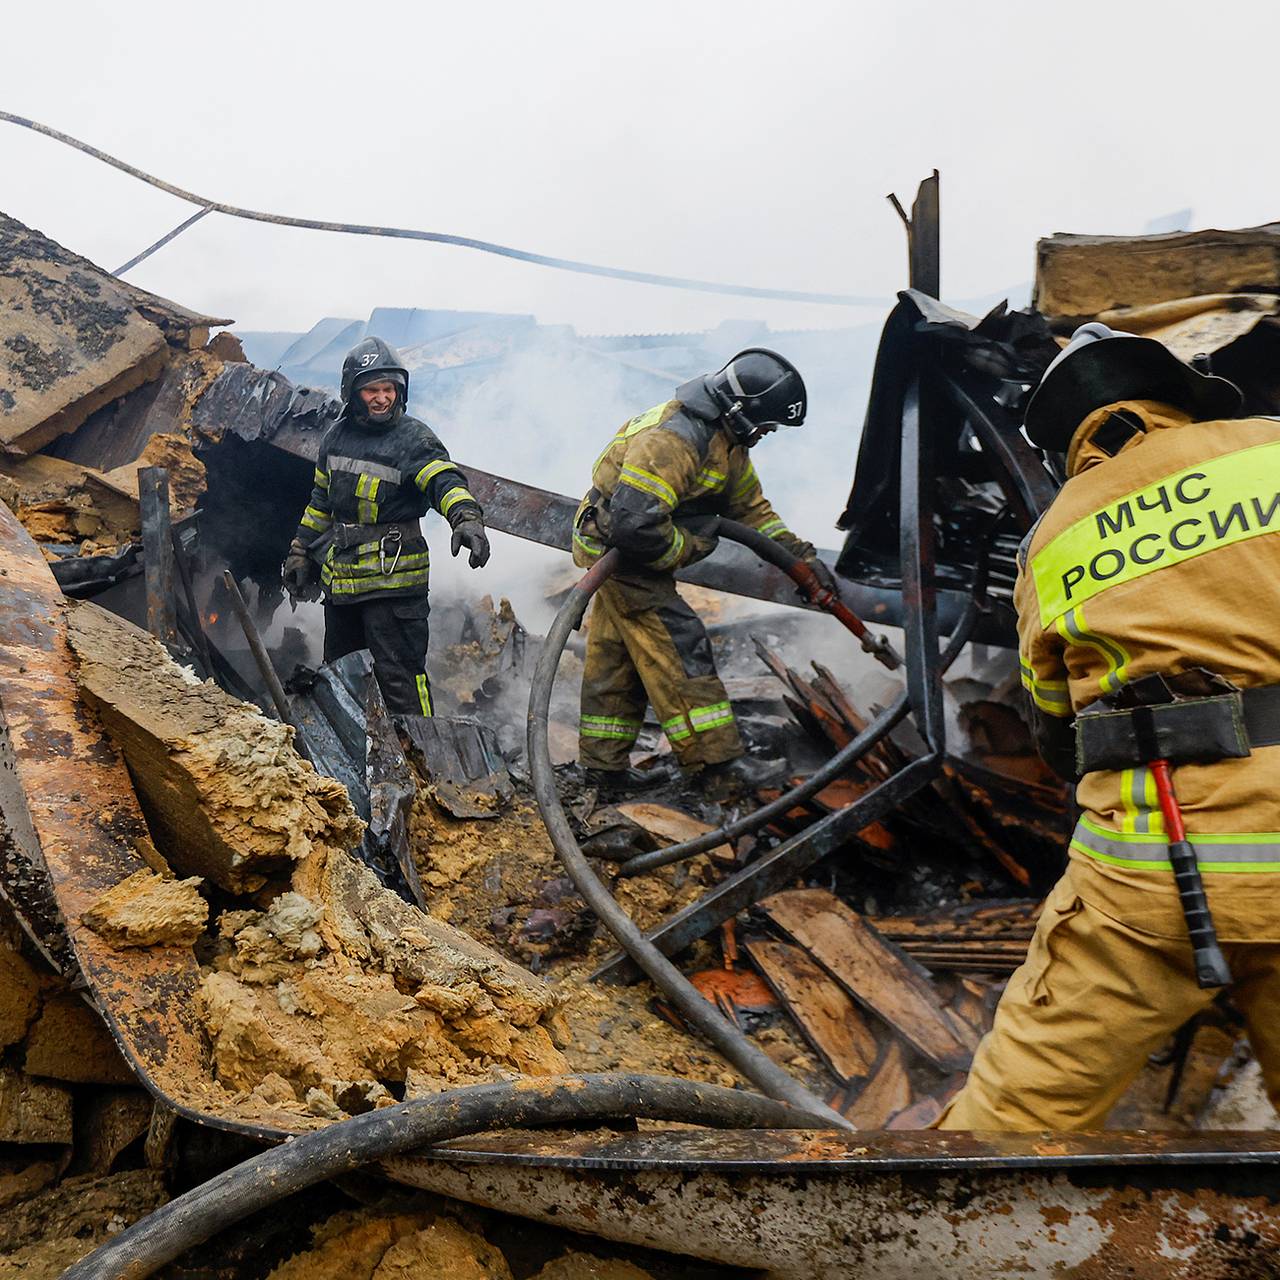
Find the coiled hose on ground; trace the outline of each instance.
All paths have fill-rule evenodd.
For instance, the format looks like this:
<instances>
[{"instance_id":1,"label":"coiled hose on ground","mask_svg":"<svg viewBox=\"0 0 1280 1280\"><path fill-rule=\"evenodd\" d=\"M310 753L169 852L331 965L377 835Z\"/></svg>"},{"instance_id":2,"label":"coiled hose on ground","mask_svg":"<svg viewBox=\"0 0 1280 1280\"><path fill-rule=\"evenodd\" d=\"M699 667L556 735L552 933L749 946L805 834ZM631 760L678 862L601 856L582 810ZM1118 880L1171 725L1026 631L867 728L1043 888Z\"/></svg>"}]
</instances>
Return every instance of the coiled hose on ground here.
<instances>
[{"instance_id":1,"label":"coiled hose on ground","mask_svg":"<svg viewBox=\"0 0 1280 1280\"><path fill-rule=\"evenodd\" d=\"M540 653L531 688L527 742L535 798L559 859L580 893L638 967L655 983L679 1014L764 1093L806 1111L829 1125L851 1129L849 1122L818 1099L764 1053L712 1006L630 919L592 869L572 831L558 794L548 743L549 706L556 673L570 634L579 627L592 596L618 568L619 552L610 549L586 572L560 607ZM813 778L748 817L688 842L648 855L650 867L681 859L754 829L835 778L888 733L910 709L905 691ZM954 660L972 632L981 609L983 569L974 594L941 659L943 670ZM733 522L721 521L720 534L754 548L761 535ZM788 560L785 570L797 581L797 560L766 538L770 561L782 567L781 556ZM816 595L820 585L805 565Z\"/></svg>"},{"instance_id":2,"label":"coiled hose on ground","mask_svg":"<svg viewBox=\"0 0 1280 1280\"><path fill-rule=\"evenodd\" d=\"M140 1280L238 1221L294 1193L377 1160L404 1154L426 1145L494 1129L639 1118L739 1129L820 1127L812 1117L759 1095L717 1086L655 1076L586 1074L477 1086L376 1110L295 1138L242 1163L167 1203L65 1271L62 1280Z\"/></svg>"}]
</instances>

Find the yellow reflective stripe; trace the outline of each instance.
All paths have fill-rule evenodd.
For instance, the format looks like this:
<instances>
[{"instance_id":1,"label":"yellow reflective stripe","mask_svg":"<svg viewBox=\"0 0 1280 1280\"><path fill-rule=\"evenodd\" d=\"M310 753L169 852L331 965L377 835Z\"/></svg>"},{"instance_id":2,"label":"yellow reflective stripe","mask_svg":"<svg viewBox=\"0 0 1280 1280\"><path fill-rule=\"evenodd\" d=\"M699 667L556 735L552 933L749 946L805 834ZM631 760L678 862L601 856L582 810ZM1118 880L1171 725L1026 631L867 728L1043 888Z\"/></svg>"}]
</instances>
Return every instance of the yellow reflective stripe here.
<instances>
[{"instance_id":1,"label":"yellow reflective stripe","mask_svg":"<svg viewBox=\"0 0 1280 1280\"><path fill-rule=\"evenodd\" d=\"M1051 540L1031 561L1043 627L1109 588L1193 559L1213 550L1268 533L1280 532L1280 443L1276 441L1232 452L1171 474L1082 518Z\"/></svg>"},{"instance_id":2,"label":"yellow reflective stripe","mask_svg":"<svg viewBox=\"0 0 1280 1280\"><path fill-rule=\"evenodd\" d=\"M308 505L304 512L300 523L304 526L318 532L323 532L329 528L332 522L332 515Z\"/></svg>"},{"instance_id":3,"label":"yellow reflective stripe","mask_svg":"<svg viewBox=\"0 0 1280 1280\"><path fill-rule=\"evenodd\" d=\"M620 483L628 485L656 497L670 508L674 508L678 500L674 489L661 477L652 472L624 463L620 475Z\"/></svg>"},{"instance_id":4,"label":"yellow reflective stripe","mask_svg":"<svg viewBox=\"0 0 1280 1280\"><path fill-rule=\"evenodd\" d=\"M586 554L594 558L602 555L605 550L604 544L589 536L581 533L575 528L572 535L573 543L577 546Z\"/></svg>"},{"instance_id":5,"label":"yellow reflective stripe","mask_svg":"<svg viewBox=\"0 0 1280 1280\"><path fill-rule=\"evenodd\" d=\"M420 490L424 490L432 479L441 473L454 467L452 461L448 459L440 459L427 464L415 475L414 483Z\"/></svg>"},{"instance_id":6,"label":"yellow reflective stripe","mask_svg":"<svg viewBox=\"0 0 1280 1280\"><path fill-rule=\"evenodd\" d=\"M406 588L426 584L429 580L429 570L425 568L417 571L405 572L398 570L392 575L349 576L335 575L326 566L322 573L322 581L333 595L354 595L375 591Z\"/></svg>"},{"instance_id":7,"label":"yellow reflective stripe","mask_svg":"<svg viewBox=\"0 0 1280 1280\"><path fill-rule=\"evenodd\" d=\"M1127 833L1165 833L1164 821L1155 787L1154 776L1146 766L1122 770L1120 778L1121 802L1124 813L1121 822L1121 831Z\"/></svg>"},{"instance_id":8,"label":"yellow reflective stripe","mask_svg":"<svg viewBox=\"0 0 1280 1280\"><path fill-rule=\"evenodd\" d=\"M681 714L670 718L662 723L662 729L669 740L673 742L682 740L692 736L693 730L689 725L685 714Z\"/></svg>"},{"instance_id":9,"label":"yellow reflective stripe","mask_svg":"<svg viewBox=\"0 0 1280 1280\"><path fill-rule=\"evenodd\" d=\"M466 488L460 486L456 486L447 491L440 501L440 514L447 516L450 510L460 502L467 501L475 502L474 498Z\"/></svg>"},{"instance_id":10,"label":"yellow reflective stripe","mask_svg":"<svg viewBox=\"0 0 1280 1280\"><path fill-rule=\"evenodd\" d=\"M656 559L650 562L650 567L661 570L672 567L678 560L683 551L685 544L685 539L682 531L679 526L673 525L671 541L667 551Z\"/></svg>"},{"instance_id":11,"label":"yellow reflective stripe","mask_svg":"<svg viewBox=\"0 0 1280 1280\"><path fill-rule=\"evenodd\" d=\"M775 517L773 519L766 521L758 527L758 531L772 538L777 538L779 534L789 532L781 518Z\"/></svg>"},{"instance_id":12,"label":"yellow reflective stripe","mask_svg":"<svg viewBox=\"0 0 1280 1280\"><path fill-rule=\"evenodd\" d=\"M1114 693L1127 681L1127 667L1131 659L1126 650L1116 642L1088 630L1082 608L1072 608L1056 620L1057 629L1064 638L1095 649L1108 662L1108 669L1099 680L1102 693Z\"/></svg>"},{"instance_id":13,"label":"yellow reflective stripe","mask_svg":"<svg viewBox=\"0 0 1280 1280\"><path fill-rule=\"evenodd\" d=\"M642 727L641 722L621 718L583 715L580 720L579 736L633 741L637 738Z\"/></svg>"},{"instance_id":14,"label":"yellow reflective stripe","mask_svg":"<svg viewBox=\"0 0 1280 1280\"><path fill-rule=\"evenodd\" d=\"M695 732L704 732L734 723L734 716L730 702L723 701L718 703L691 709L688 714L689 721Z\"/></svg>"},{"instance_id":15,"label":"yellow reflective stripe","mask_svg":"<svg viewBox=\"0 0 1280 1280\"><path fill-rule=\"evenodd\" d=\"M355 492L358 500L357 507L357 519L359 523L368 524L377 523L379 510L376 498L382 481L378 477L363 474L358 477Z\"/></svg>"},{"instance_id":16,"label":"yellow reflective stripe","mask_svg":"<svg viewBox=\"0 0 1280 1280\"><path fill-rule=\"evenodd\" d=\"M745 469L734 489L731 496L735 500L741 499L757 482L757 476L752 462L748 461Z\"/></svg>"},{"instance_id":17,"label":"yellow reflective stripe","mask_svg":"<svg viewBox=\"0 0 1280 1280\"><path fill-rule=\"evenodd\" d=\"M710 491L715 492L722 488L726 482L725 474L705 466L695 477L693 482L696 487Z\"/></svg>"},{"instance_id":18,"label":"yellow reflective stripe","mask_svg":"<svg viewBox=\"0 0 1280 1280\"><path fill-rule=\"evenodd\" d=\"M1071 850L1101 862L1141 870L1172 871L1165 835L1161 834L1126 833L1105 828L1087 817L1081 817L1070 844ZM1188 833L1187 837L1195 850L1200 870L1208 872L1240 873L1280 871L1280 832L1245 833Z\"/></svg>"},{"instance_id":19,"label":"yellow reflective stripe","mask_svg":"<svg viewBox=\"0 0 1280 1280\"><path fill-rule=\"evenodd\" d=\"M314 486L328 490L330 483L329 476L327 472L317 467L314 472L313 481Z\"/></svg>"},{"instance_id":20,"label":"yellow reflective stripe","mask_svg":"<svg viewBox=\"0 0 1280 1280\"><path fill-rule=\"evenodd\" d=\"M429 686L426 675L420 672L415 678L421 709L424 716L429 717L433 715Z\"/></svg>"},{"instance_id":21,"label":"yellow reflective stripe","mask_svg":"<svg viewBox=\"0 0 1280 1280\"><path fill-rule=\"evenodd\" d=\"M357 571L347 576L360 576L361 572L372 572L381 574L382 559L376 550L374 554L358 556L351 560L334 559L334 568L338 571ZM404 569L424 568L429 566L430 560L429 553L423 552L409 555L401 555L397 563L397 571ZM386 557L388 564L394 557L394 551Z\"/></svg>"},{"instance_id":22,"label":"yellow reflective stripe","mask_svg":"<svg viewBox=\"0 0 1280 1280\"><path fill-rule=\"evenodd\" d=\"M1073 713L1067 682L1063 680L1038 680L1033 667L1020 657L1020 666L1021 684L1031 696L1036 706L1047 714L1060 718L1070 717Z\"/></svg>"}]
</instances>

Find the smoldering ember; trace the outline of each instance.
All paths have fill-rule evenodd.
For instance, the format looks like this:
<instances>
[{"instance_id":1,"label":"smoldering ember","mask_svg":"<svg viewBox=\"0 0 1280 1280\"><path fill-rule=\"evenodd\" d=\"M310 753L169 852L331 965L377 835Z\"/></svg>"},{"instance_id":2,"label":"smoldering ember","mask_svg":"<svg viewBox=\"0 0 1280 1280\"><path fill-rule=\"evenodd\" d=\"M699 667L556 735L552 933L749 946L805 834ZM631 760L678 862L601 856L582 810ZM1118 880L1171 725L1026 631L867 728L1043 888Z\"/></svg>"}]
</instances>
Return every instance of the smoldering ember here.
<instances>
[{"instance_id":1,"label":"smoldering ember","mask_svg":"<svg viewBox=\"0 0 1280 1280\"><path fill-rule=\"evenodd\" d=\"M419 344L371 324L329 328L268 361L323 370L314 388L246 358L266 339L137 288L9 216L0 221L0 1276L407 1277L946 1276L1232 1276L1276 1273L1278 1126L1235 1004L1221 996L1178 1028L1091 1132L995 1134L932 1127L960 1090L1010 975L1034 984L1036 925L1075 826L1074 796L1038 756L1023 687L1052 704L1054 687L1019 669L1013 595L1019 545L1061 486L1061 465L1020 430L1027 399L1073 330L1091 320L1157 340L1241 387L1249 414L1280 415L1280 226L1131 238L1055 235L1038 243L1033 307L968 315L938 300L938 178L933 175L911 211L909 276L883 326L845 509L791 513L841 539L814 562L725 519L714 554L677 573L680 601L704 623L731 708L677 726L650 706L635 723L612 709L591 721L632 748L622 785L579 765L579 687L594 679L582 618L614 562L570 563L580 496L540 490L458 449L456 472L488 529L565 553L539 585L536 619L476 587L437 589L431 605L430 716L389 708L368 648L323 663L321 607L286 595L280 571L318 478L339 474L320 444L338 421L341 353L372 336L402 343L413 411L449 437L425 370L456 368L434 329ZM1111 504L1104 529L1074 534L1035 569L1047 618L1088 602L1109 577L1265 531L1275 511L1275 468L1250 474L1252 506L1212 467L1187 466L1177 484ZM681 737L728 718L755 760L785 766L722 791L676 761ZM378 529L378 469L361 494Z\"/></svg>"}]
</instances>

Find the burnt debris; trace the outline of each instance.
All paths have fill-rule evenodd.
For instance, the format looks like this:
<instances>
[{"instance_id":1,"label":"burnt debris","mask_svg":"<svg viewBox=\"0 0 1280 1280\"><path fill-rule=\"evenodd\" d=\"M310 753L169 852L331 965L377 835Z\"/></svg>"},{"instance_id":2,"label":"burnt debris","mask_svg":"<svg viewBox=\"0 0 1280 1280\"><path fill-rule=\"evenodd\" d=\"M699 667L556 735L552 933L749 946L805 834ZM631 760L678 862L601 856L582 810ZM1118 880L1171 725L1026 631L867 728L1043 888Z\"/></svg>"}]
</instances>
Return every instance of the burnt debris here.
<instances>
[{"instance_id":1,"label":"burnt debris","mask_svg":"<svg viewBox=\"0 0 1280 1280\"><path fill-rule=\"evenodd\" d=\"M431 665L440 716L389 717L365 652L321 664L312 613L291 611L280 589L280 566L308 493L319 440L339 409L332 397L247 363L225 324L137 290L2 214L0 218L0 752L15 765L0 795L0 1139L40 1151L22 1170L32 1193L57 1185L76 1146L76 1170L136 1174L138 1208L164 1197L148 1162L165 1165L164 1119L176 1113L248 1139L275 1139L459 1083L595 1069L655 1070L728 1085L742 1081L614 946L556 859L534 803L524 742L530 686L542 642L501 598L440 603ZM738 1030L858 1128L924 1129L957 1090L1006 980L1025 957L1042 896L1061 870L1071 800L1038 758L1022 710L1011 599L1018 544L1057 491L1060 468L1019 430L1027 393L1075 323L1094 317L1201 355L1245 389L1251 412L1279 412L1280 264L1275 228L1152 238L1054 237L1040 244L1035 309L968 316L936 300L936 188L913 212L914 288L903 292L884 326L840 547L828 552L851 606L876 627L901 626L907 670L890 677L798 598L787 576L727 544L683 578L682 590L704 618L749 748L788 762L775 788L717 803L674 767L657 721L646 723L634 762L656 785L634 798L598 795L575 766L577 653L570 644L550 713L549 745L576 838L631 918ZM1116 1112L1128 1127L1192 1127L1200 1115L1255 1114L1256 1090L1228 1007L1179 1036ZM492 527L565 549L575 500L465 465ZM875 742L822 786L753 825L750 818L869 734ZM728 826L735 832L668 866L651 856ZM85 1078L67 1044L97 1054L109 1079Z\"/></svg>"}]
</instances>

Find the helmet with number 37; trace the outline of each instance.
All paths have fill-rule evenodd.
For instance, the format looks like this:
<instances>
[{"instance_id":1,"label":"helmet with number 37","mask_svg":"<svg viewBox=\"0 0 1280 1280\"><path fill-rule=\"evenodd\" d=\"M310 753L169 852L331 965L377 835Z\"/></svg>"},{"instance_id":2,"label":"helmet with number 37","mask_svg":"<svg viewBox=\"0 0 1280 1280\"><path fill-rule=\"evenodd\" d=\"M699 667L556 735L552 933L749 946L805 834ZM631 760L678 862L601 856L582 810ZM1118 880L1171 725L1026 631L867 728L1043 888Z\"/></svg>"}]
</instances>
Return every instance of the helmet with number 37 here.
<instances>
[{"instance_id":1,"label":"helmet with number 37","mask_svg":"<svg viewBox=\"0 0 1280 1280\"><path fill-rule=\"evenodd\" d=\"M362 340L348 352L343 365L341 379L341 400L348 404L359 388L377 381L392 381L400 389L399 402L402 407L407 403L409 375L398 352L380 338L369 337Z\"/></svg>"},{"instance_id":2,"label":"helmet with number 37","mask_svg":"<svg viewBox=\"0 0 1280 1280\"><path fill-rule=\"evenodd\" d=\"M706 378L706 389L721 408L729 430L737 442L749 447L766 434L780 427L800 426L804 421L807 408L807 393L801 374L787 359L765 348L749 348L736 354L722 369Z\"/></svg>"}]
</instances>

